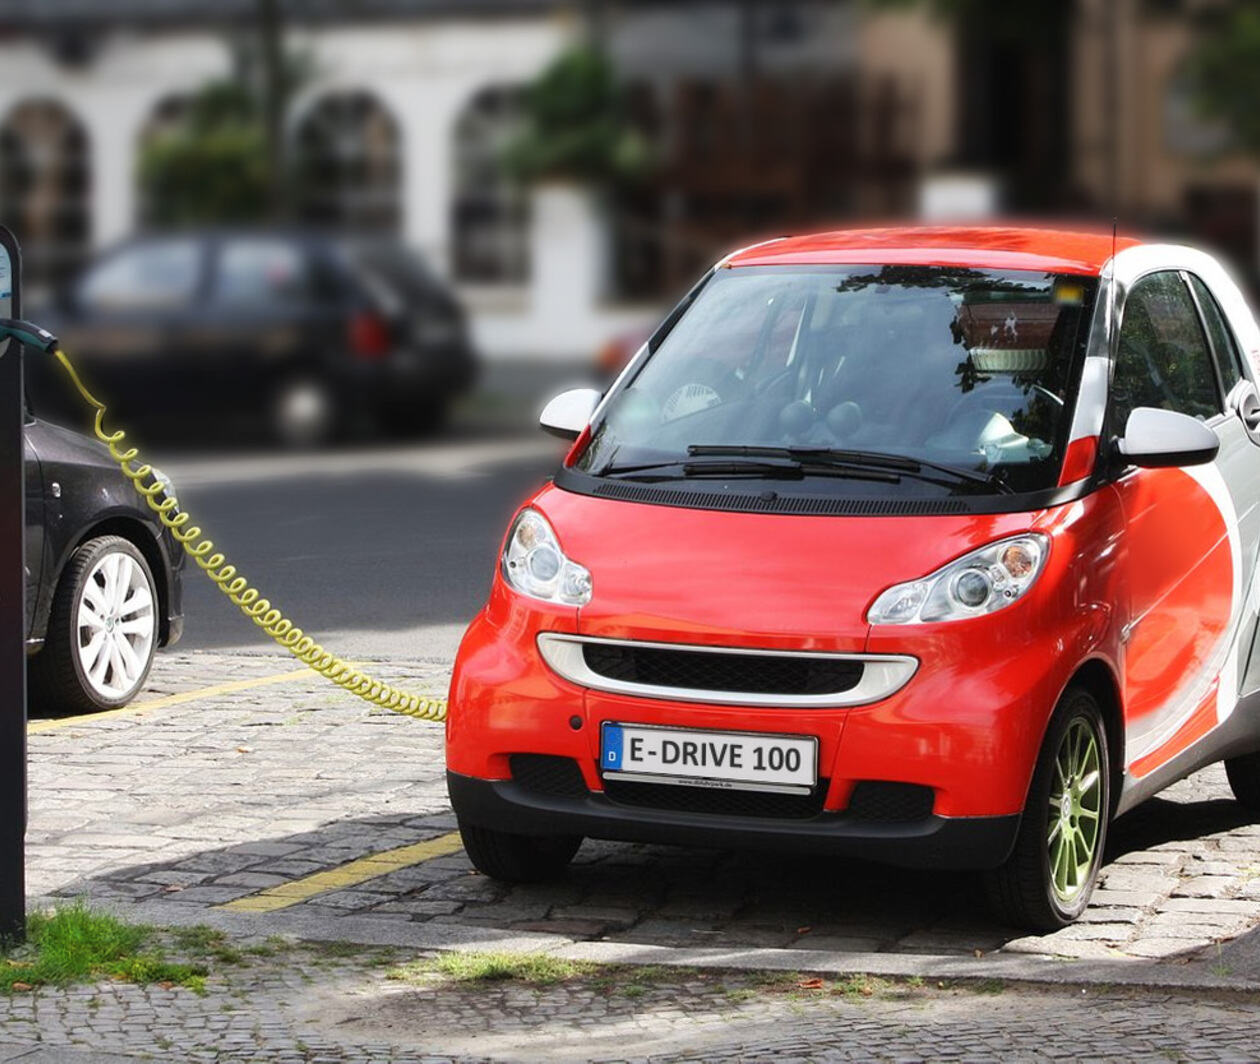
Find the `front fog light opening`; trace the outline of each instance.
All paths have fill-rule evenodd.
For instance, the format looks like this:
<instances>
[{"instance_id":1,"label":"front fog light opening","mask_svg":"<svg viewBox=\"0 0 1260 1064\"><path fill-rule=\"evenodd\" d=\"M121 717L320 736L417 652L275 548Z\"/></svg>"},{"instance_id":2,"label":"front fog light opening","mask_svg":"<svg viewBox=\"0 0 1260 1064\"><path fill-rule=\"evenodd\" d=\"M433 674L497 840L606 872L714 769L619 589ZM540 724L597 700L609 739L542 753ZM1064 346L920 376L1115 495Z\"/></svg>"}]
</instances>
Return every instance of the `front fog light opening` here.
<instances>
[{"instance_id":1,"label":"front fog light opening","mask_svg":"<svg viewBox=\"0 0 1260 1064\"><path fill-rule=\"evenodd\" d=\"M519 516L513 526L503 553L501 568L504 579L511 588L532 598L569 605L583 605L590 601L591 579L588 570L565 556L551 527L543 516L535 510L526 509Z\"/></svg>"}]
</instances>

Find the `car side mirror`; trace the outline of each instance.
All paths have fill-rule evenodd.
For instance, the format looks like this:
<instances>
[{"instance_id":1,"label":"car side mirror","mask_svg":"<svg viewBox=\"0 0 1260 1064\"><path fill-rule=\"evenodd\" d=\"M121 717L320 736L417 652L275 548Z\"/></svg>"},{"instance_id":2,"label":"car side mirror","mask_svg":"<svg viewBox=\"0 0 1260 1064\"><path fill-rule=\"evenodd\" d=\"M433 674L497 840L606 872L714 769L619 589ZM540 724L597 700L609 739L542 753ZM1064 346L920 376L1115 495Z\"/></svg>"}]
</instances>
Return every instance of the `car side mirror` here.
<instances>
[{"instance_id":1,"label":"car side mirror","mask_svg":"<svg viewBox=\"0 0 1260 1064\"><path fill-rule=\"evenodd\" d=\"M1214 432L1194 417L1180 412L1140 406L1131 412L1126 423L1124 436L1117 443L1120 454L1132 465L1149 468L1177 467L1204 464L1213 461L1219 449L1219 440Z\"/></svg>"},{"instance_id":2,"label":"car side mirror","mask_svg":"<svg viewBox=\"0 0 1260 1064\"><path fill-rule=\"evenodd\" d=\"M566 391L551 399L542 410L539 420L540 427L550 434L566 440L575 440L587 426L602 397L599 391L589 388L579 388Z\"/></svg>"}]
</instances>

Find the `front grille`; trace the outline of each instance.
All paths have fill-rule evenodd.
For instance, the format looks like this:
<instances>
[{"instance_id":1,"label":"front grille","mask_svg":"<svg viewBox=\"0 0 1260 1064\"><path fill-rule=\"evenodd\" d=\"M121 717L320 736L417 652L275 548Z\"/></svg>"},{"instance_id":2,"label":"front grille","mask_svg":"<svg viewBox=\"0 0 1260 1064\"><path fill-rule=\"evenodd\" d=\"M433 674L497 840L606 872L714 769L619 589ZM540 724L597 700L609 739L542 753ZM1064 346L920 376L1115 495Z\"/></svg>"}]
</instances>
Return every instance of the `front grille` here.
<instances>
[{"instance_id":1,"label":"front grille","mask_svg":"<svg viewBox=\"0 0 1260 1064\"><path fill-rule=\"evenodd\" d=\"M871 822L888 823L915 821L931 815L934 804L934 792L932 788L908 783L885 781L859 781L855 787L848 803L847 812L853 818Z\"/></svg>"},{"instance_id":2,"label":"front grille","mask_svg":"<svg viewBox=\"0 0 1260 1064\"><path fill-rule=\"evenodd\" d=\"M508 759L513 780L523 788L537 794L559 797L585 797L589 792L578 764L575 760L562 756L527 754L515 754Z\"/></svg>"},{"instance_id":3,"label":"front grille","mask_svg":"<svg viewBox=\"0 0 1260 1064\"><path fill-rule=\"evenodd\" d=\"M587 667L601 676L623 682L677 688L768 695L824 695L853 690L862 679L863 662L840 658L812 657L802 655L769 655L706 651L665 649L632 644L591 643L583 643L583 655Z\"/></svg>"},{"instance_id":4,"label":"front grille","mask_svg":"<svg viewBox=\"0 0 1260 1064\"><path fill-rule=\"evenodd\" d=\"M605 796L615 804L662 810L717 815L783 819L805 819L818 815L821 811L829 781L821 779L812 793L802 795L622 781L606 778L604 782Z\"/></svg>"}]
</instances>

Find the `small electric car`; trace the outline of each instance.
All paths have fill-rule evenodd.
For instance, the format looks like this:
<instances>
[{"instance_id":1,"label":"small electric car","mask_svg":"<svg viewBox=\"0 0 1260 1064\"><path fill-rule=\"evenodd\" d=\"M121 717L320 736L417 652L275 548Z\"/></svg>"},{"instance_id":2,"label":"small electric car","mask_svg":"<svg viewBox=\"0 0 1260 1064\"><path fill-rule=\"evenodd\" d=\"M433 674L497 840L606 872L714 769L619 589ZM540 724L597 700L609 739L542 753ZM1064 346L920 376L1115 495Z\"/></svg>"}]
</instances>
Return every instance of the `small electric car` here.
<instances>
[{"instance_id":1,"label":"small electric car","mask_svg":"<svg viewBox=\"0 0 1260 1064\"><path fill-rule=\"evenodd\" d=\"M465 634L453 674L447 735L448 788L470 859L487 875L517 881L558 873L585 837L710 846L782 847L851 855L909 866L984 869L996 910L1010 924L1053 930L1081 914L1095 884L1111 818L1200 767L1223 759L1237 800L1260 811L1260 654L1256 653L1260 532L1260 333L1237 286L1211 256L1195 250L1104 235L1016 228L910 228L840 232L765 242L726 257L683 300L605 394L569 392L545 407L543 428L576 439L560 470L514 517L486 605Z\"/></svg>"}]
</instances>

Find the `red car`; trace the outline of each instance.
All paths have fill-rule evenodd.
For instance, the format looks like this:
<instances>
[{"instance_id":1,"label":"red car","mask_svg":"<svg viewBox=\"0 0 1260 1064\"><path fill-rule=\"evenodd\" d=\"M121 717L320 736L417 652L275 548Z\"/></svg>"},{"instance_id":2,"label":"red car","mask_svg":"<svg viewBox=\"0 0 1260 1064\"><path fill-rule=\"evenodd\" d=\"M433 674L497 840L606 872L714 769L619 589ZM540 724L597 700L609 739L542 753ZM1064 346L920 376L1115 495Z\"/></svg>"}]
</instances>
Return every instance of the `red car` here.
<instances>
[{"instance_id":1,"label":"red car","mask_svg":"<svg viewBox=\"0 0 1260 1064\"><path fill-rule=\"evenodd\" d=\"M1198 768L1223 759L1237 799L1260 810L1260 673L1255 576L1260 537L1260 333L1237 286L1212 257L1192 249L1092 234L1010 227L858 230L771 241L730 255L698 284L605 394L566 392L543 411L543 427L576 440L561 469L519 512L508 531L488 603L469 628L455 664L447 732L448 788L470 858L488 876L521 881L559 873L586 837L706 846L776 847L859 856L908 866L983 869L1000 916L1037 930L1064 926L1088 905L1112 818Z\"/></svg>"}]
</instances>

